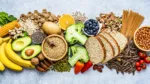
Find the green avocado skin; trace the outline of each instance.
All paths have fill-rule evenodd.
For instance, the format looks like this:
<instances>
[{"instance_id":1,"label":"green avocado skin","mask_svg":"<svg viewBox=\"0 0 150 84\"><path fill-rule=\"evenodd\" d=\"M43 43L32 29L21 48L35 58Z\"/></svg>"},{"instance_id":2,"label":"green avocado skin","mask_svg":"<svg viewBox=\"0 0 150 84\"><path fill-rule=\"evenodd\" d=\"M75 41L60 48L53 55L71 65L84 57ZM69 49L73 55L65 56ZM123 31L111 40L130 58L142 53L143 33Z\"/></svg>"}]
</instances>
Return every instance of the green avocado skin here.
<instances>
[{"instance_id":1,"label":"green avocado skin","mask_svg":"<svg viewBox=\"0 0 150 84\"><path fill-rule=\"evenodd\" d=\"M13 50L18 52L22 50L26 47L31 44L31 40L32 41L30 37L26 36L26 37L19 38L12 42L12 48ZM20 44L21 43L23 44Z\"/></svg>"},{"instance_id":2,"label":"green avocado skin","mask_svg":"<svg viewBox=\"0 0 150 84\"><path fill-rule=\"evenodd\" d=\"M41 51L41 46L39 45L32 45L30 46L29 46L22 50L21 54L22 58L28 60L33 58L38 55ZM25 53L27 49L28 50L29 49L33 49L34 51L34 52L31 56L27 56Z\"/></svg>"}]
</instances>

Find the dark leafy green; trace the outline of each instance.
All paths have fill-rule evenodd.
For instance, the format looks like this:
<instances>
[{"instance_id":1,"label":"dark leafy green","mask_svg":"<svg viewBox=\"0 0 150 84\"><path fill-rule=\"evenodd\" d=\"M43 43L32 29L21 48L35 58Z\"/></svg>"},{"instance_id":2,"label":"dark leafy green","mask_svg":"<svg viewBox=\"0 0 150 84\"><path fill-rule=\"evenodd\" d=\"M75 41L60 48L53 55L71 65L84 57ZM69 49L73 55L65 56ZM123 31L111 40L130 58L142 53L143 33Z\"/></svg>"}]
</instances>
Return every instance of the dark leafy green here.
<instances>
[{"instance_id":1,"label":"dark leafy green","mask_svg":"<svg viewBox=\"0 0 150 84\"><path fill-rule=\"evenodd\" d=\"M52 64L52 70L59 72L69 72L71 69L71 67L69 63L68 62L68 57L67 56L61 60L56 62Z\"/></svg>"},{"instance_id":2,"label":"dark leafy green","mask_svg":"<svg viewBox=\"0 0 150 84\"><path fill-rule=\"evenodd\" d=\"M0 26L2 26L17 19L17 18L12 15L9 15L5 12L0 12Z\"/></svg>"}]
</instances>

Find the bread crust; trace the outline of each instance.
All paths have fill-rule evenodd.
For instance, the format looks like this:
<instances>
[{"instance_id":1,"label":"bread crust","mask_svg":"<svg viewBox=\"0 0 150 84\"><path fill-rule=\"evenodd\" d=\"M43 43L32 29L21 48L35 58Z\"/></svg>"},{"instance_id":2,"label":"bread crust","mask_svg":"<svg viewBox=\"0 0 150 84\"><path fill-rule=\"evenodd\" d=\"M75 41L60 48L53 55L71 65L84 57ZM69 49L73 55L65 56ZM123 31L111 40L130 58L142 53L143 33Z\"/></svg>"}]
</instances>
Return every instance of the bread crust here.
<instances>
[{"instance_id":1,"label":"bread crust","mask_svg":"<svg viewBox=\"0 0 150 84\"><path fill-rule=\"evenodd\" d=\"M104 59L105 55L105 51L103 47L103 43L102 45L98 39L95 38L97 37L91 37L86 41L85 46L89 54L91 62L94 64L98 64L102 62ZM98 46L100 50L96 50L98 52L101 52L101 54L99 53L96 55L94 55L91 49L93 49L95 52L94 48L90 48L88 47L92 46L92 43L94 42L95 39L96 42L97 41L96 43ZM93 38L94 40L93 41L92 40ZM95 63L94 61L95 59ZM100 44L97 44L98 43ZM96 46L95 48L96 49ZM91 58L92 58L92 59L91 60ZM99 60L99 61L98 62L98 60ZM90 39L91 39L91 40L90 40ZM91 44L90 44L90 43L91 43Z\"/></svg>"},{"instance_id":2,"label":"bread crust","mask_svg":"<svg viewBox=\"0 0 150 84\"><path fill-rule=\"evenodd\" d=\"M103 39L104 39L110 44L111 48L111 49L113 52L113 58L115 53L115 52L112 45L104 36L100 35Z\"/></svg>"},{"instance_id":3,"label":"bread crust","mask_svg":"<svg viewBox=\"0 0 150 84\"><path fill-rule=\"evenodd\" d=\"M108 57L106 53L105 58L102 62L102 64L106 63L106 62L113 58L113 50L112 46L108 43L110 46L110 50L111 48L112 55L110 55L111 57L112 58ZM108 40L105 40L105 38L104 38L99 35L98 36L101 41L103 40L100 39L103 39L106 41ZM105 48L105 52L108 53L105 47L103 48ZM107 44L102 44L105 45ZM107 59L109 58L109 60ZM103 43L104 42L102 42L102 43Z\"/></svg>"},{"instance_id":4,"label":"bread crust","mask_svg":"<svg viewBox=\"0 0 150 84\"><path fill-rule=\"evenodd\" d=\"M116 57L120 52L120 48L118 43L117 42L109 33L105 32L103 33L105 33L111 37L117 46L118 50ZM114 56L115 56L115 55L114 54Z\"/></svg>"},{"instance_id":5,"label":"bread crust","mask_svg":"<svg viewBox=\"0 0 150 84\"><path fill-rule=\"evenodd\" d=\"M98 36L95 36L95 37L99 42L102 47L104 54L103 60L101 61L104 61L106 57L106 51L104 47L104 45ZM100 50L100 52L101 52L101 51Z\"/></svg>"}]
</instances>

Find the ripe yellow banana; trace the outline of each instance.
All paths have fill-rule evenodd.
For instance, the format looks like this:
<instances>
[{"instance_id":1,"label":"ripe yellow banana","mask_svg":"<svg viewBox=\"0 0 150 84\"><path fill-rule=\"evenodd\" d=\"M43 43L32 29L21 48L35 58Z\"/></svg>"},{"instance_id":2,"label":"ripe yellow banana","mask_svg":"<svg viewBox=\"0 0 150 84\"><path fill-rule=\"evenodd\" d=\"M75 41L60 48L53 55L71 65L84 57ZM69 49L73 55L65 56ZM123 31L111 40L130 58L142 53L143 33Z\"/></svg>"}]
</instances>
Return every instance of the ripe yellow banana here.
<instances>
[{"instance_id":1,"label":"ripe yellow banana","mask_svg":"<svg viewBox=\"0 0 150 84\"><path fill-rule=\"evenodd\" d=\"M11 44L12 40L11 38L7 44L6 43L5 49L7 57L13 62L23 67L30 68L34 68L34 67L31 63L31 61L25 60L22 59L21 56L20 56L13 51L12 48Z\"/></svg>"},{"instance_id":2,"label":"ripe yellow banana","mask_svg":"<svg viewBox=\"0 0 150 84\"><path fill-rule=\"evenodd\" d=\"M1 46L0 47L0 60L4 65L5 66L10 69L17 71L22 71L24 69L22 67L10 61L5 54L5 48L6 42L3 42Z\"/></svg>"},{"instance_id":3,"label":"ripe yellow banana","mask_svg":"<svg viewBox=\"0 0 150 84\"><path fill-rule=\"evenodd\" d=\"M9 37L1 38L0 36L0 44L2 44L4 42L9 40L11 38Z\"/></svg>"},{"instance_id":4,"label":"ripe yellow banana","mask_svg":"<svg viewBox=\"0 0 150 84\"><path fill-rule=\"evenodd\" d=\"M4 65L0 62L0 71L4 71L5 69Z\"/></svg>"}]
</instances>

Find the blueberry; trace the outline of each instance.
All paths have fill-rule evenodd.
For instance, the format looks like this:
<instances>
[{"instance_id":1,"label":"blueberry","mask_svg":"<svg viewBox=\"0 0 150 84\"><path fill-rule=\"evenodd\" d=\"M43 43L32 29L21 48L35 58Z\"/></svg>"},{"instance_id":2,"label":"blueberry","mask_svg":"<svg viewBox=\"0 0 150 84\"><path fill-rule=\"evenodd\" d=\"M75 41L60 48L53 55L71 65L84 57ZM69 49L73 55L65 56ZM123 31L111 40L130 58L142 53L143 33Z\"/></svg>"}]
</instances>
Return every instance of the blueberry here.
<instances>
[{"instance_id":1,"label":"blueberry","mask_svg":"<svg viewBox=\"0 0 150 84\"><path fill-rule=\"evenodd\" d=\"M99 26L94 27L97 29L99 29Z\"/></svg>"},{"instance_id":2,"label":"blueberry","mask_svg":"<svg viewBox=\"0 0 150 84\"><path fill-rule=\"evenodd\" d=\"M89 25L89 23L86 23L85 26L88 27Z\"/></svg>"},{"instance_id":3,"label":"blueberry","mask_svg":"<svg viewBox=\"0 0 150 84\"><path fill-rule=\"evenodd\" d=\"M84 31L87 31L89 29L85 28L84 27Z\"/></svg>"},{"instance_id":4,"label":"blueberry","mask_svg":"<svg viewBox=\"0 0 150 84\"><path fill-rule=\"evenodd\" d=\"M91 25L92 23L90 20L89 24Z\"/></svg>"},{"instance_id":5,"label":"blueberry","mask_svg":"<svg viewBox=\"0 0 150 84\"><path fill-rule=\"evenodd\" d=\"M93 31L96 31L98 29L93 28Z\"/></svg>"},{"instance_id":6,"label":"blueberry","mask_svg":"<svg viewBox=\"0 0 150 84\"><path fill-rule=\"evenodd\" d=\"M89 27L92 27L92 25L89 25Z\"/></svg>"},{"instance_id":7,"label":"blueberry","mask_svg":"<svg viewBox=\"0 0 150 84\"><path fill-rule=\"evenodd\" d=\"M90 34L90 32L88 31L85 33Z\"/></svg>"},{"instance_id":8,"label":"blueberry","mask_svg":"<svg viewBox=\"0 0 150 84\"><path fill-rule=\"evenodd\" d=\"M95 26L97 26L97 24L95 23L92 24Z\"/></svg>"},{"instance_id":9,"label":"blueberry","mask_svg":"<svg viewBox=\"0 0 150 84\"><path fill-rule=\"evenodd\" d=\"M97 23L96 19L95 21L94 19L94 23Z\"/></svg>"}]
</instances>

